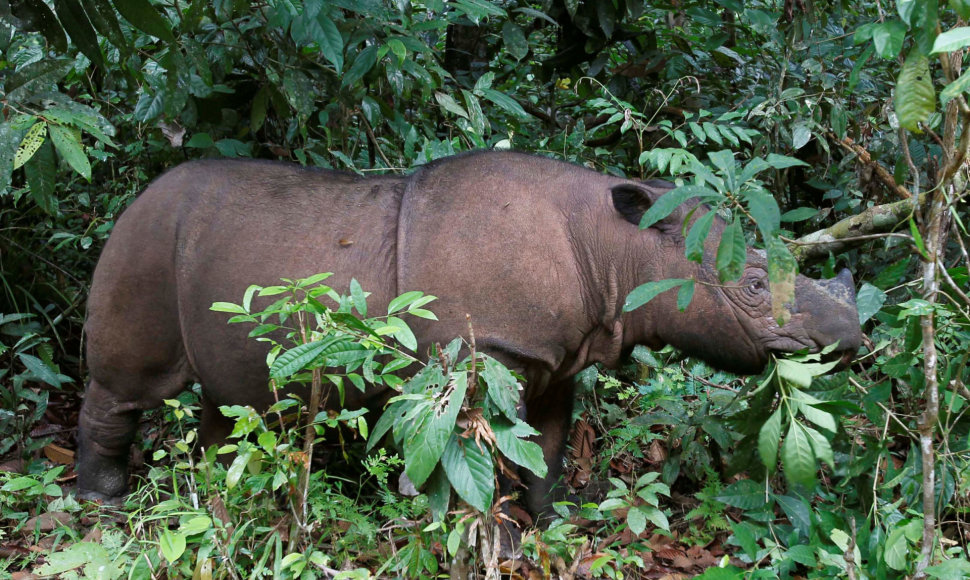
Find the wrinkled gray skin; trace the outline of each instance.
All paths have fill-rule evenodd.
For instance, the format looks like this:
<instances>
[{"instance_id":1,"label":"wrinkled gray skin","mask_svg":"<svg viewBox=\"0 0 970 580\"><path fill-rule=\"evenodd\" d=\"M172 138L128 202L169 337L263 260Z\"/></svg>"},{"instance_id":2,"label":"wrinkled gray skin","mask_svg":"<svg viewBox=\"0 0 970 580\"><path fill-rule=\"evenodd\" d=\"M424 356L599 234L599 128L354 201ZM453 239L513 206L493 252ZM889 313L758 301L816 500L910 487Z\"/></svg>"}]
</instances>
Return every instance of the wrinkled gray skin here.
<instances>
[{"instance_id":1,"label":"wrinkled gray skin","mask_svg":"<svg viewBox=\"0 0 970 580\"><path fill-rule=\"evenodd\" d=\"M330 270L336 274L327 283L345 293L352 276L369 292L373 311L404 291L419 290L439 297L431 306L441 321L412 320L421 356L433 345L467 333L466 313L471 315L479 349L524 374L528 382L524 396L527 419L539 432L550 475L543 481L525 474L527 507L538 513L548 506L551 486L559 476L573 402L573 375L593 362L615 367L624 351L639 343L655 350L668 343L730 372L755 373L764 367L771 351L817 349L838 341L842 352L855 353L861 341L851 276L847 271L829 282L798 277L791 321L781 328L773 321L763 256L750 250L741 288L699 284L685 314L676 310L676 292L667 292L630 314L620 311L626 295L641 283L670 277L717 282L711 265L721 223L715 225L703 267L685 260L681 228L688 206L646 231L636 227L644 210L670 187L669 183L629 181L554 160L514 153L488 152L443 159L405 176L364 178L266 161L199 161L178 166L155 181L120 218L96 268L88 305L87 356L91 377L80 416L78 486L81 497L115 501L127 492L127 461L140 411L157 407L196 380L203 386L201 439L205 445L222 442L232 426L216 407L246 403L262 409L270 405L264 344L247 338L248 326L228 323L225 315L208 309L216 301L239 301L249 284L273 285L282 277L295 278ZM387 393L347 390L346 408L374 405Z\"/></svg>"}]
</instances>

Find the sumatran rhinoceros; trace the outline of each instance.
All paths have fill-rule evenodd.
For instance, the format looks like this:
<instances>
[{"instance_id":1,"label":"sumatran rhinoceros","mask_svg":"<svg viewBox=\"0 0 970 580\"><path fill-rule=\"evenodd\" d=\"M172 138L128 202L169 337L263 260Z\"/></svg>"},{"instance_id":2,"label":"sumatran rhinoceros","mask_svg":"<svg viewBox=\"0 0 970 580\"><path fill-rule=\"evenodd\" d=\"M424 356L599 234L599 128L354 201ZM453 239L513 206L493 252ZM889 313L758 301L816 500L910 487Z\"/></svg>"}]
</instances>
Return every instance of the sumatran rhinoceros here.
<instances>
[{"instance_id":1,"label":"sumatran rhinoceros","mask_svg":"<svg viewBox=\"0 0 970 580\"><path fill-rule=\"evenodd\" d=\"M827 282L798 277L790 320L781 327L774 321L763 253L750 250L741 283L720 285L708 255L703 266L685 259L682 224L690 207L682 207L649 229L637 229L643 212L672 186L660 181L642 182L614 177L555 160L509 152L482 152L438 160L406 176L363 177L272 162L250 161L196 161L176 167L152 183L118 221L95 270L85 327L90 378L79 420L78 486L81 497L116 500L127 492L127 459L140 413L174 397L192 381L202 384L201 440L205 445L222 441L232 425L218 410L219 405L247 404L264 408L271 404L264 344L247 338L249 327L227 324L226 315L209 310L215 301L238 301L250 284L268 285L325 271L336 273L327 283L344 292L355 276L376 307L411 289L433 294L438 321L413 320L420 352L467 333L466 313L472 319L479 349L522 373L527 380L523 398L527 421L536 428L549 468L546 480L526 477L526 504L537 512L548 502L550 486L559 476L574 398L573 375L595 362L612 368L634 344L656 349L669 344L729 372L756 373L764 367L772 351L815 350L837 342L840 353L854 353L862 341L849 271ZM635 311L623 313L624 298L639 284L669 278L693 278L700 282L685 313L676 309L676 292L666 292ZM376 395L349 389L344 407L362 407ZM716 219L707 252L712 255L723 223Z\"/></svg>"}]
</instances>

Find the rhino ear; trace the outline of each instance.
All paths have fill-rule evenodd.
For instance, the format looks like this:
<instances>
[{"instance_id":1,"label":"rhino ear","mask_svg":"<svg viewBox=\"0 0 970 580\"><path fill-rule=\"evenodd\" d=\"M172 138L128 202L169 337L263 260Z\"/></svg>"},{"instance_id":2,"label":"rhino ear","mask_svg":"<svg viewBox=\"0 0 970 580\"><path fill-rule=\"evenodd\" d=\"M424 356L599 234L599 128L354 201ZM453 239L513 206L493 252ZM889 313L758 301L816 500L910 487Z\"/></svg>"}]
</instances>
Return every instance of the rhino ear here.
<instances>
[{"instance_id":1,"label":"rhino ear","mask_svg":"<svg viewBox=\"0 0 970 580\"><path fill-rule=\"evenodd\" d=\"M640 184L631 182L618 185L611 188L613 205L618 212L629 222L635 225L639 226L642 216L651 206L653 202L649 189Z\"/></svg>"}]
</instances>

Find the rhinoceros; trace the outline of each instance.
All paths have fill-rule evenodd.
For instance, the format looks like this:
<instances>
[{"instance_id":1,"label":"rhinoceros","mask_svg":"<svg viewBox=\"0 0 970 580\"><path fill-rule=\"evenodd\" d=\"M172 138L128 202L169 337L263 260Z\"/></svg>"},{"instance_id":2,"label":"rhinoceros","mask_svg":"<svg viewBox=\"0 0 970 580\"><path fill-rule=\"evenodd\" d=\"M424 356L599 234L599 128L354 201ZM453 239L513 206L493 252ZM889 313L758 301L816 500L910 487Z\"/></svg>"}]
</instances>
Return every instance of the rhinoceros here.
<instances>
[{"instance_id":1,"label":"rhinoceros","mask_svg":"<svg viewBox=\"0 0 970 580\"><path fill-rule=\"evenodd\" d=\"M594 362L613 368L635 344L657 349L669 344L727 371L759 373L773 351L816 350L837 342L838 354L853 354L862 342L850 272L822 282L798 276L790 320L780 327L773 316L764 254L750 249L741 283L721 285L710 261L724 222L716 219L705 261L700 265L685 259L682 225L691 207L683 206L647 230L637 228L645 210L672 187L668 182L624 179L552 159L512 152L479 152L437 160L405 176L366 177L275 162L248 160L203 160L178 165L153 182L119 219L95 269L85 325L90 378L79 420L78 490L81 497L116 501L127 492L129 450L141 411L160 406L195 381L202 385L201 442L207 445L224 441L232 423L217 410L220 405L246 404L265 409L271 402L264 344L247 338L248 327L227 324L225 314L209 310L214 301L237 301L250 284L268 285L325 271L336 273L328 282L339 291L355 277L378 306L411 289L433 294L438 321L414 321L419 353L467 333L466 314L472 319L479 349L520 372L527 380L522 399L527 421L537 430L550 475L541 480L526 473L526 505L540 512L560 471L574 400L573 376ZM693 278L700 282L688 309L680 313L672 291L631 312L623 312L624 297L641 283L670 278ZM344 407L372 405L383 393L348 390Z\"/></svg>"}]
</instances>

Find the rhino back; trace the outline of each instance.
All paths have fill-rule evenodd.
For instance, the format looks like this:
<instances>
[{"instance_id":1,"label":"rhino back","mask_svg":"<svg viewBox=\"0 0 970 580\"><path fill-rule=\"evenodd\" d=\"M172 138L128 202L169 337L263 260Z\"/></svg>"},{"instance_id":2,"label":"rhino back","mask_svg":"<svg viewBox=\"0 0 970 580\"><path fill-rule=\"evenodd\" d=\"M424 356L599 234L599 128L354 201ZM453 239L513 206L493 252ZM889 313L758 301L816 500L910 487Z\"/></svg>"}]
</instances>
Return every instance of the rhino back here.
<instances>
[{"instance_id":1,"label":"rhino back","mask_svg":"<svg viewBox=\"0 0 970 580\"><path fill-rule=\"evenodd\" d=\"M226 325L226 315L209 310L213 301L239 302L249 284L273 285L282 277L299 278L322 272L336 273L326 283L345 293L353 276L372 294L370 301L377 312L396 292L396 231L402 181L397 178L364 178L287 164L255 161L202 161L181 165L156 180L120 219L99 264L92 290L89 329L99 335L104 328L112 332L121 325L110 312L118 310L118 297L139 295L134 288L155 285L142 299L126 304L127 317L154 333L165 326L163 345L170 351L180 350L192 379L204 382L207 396L216 404L269 402L265 382L265 345L245 337L250 329L244 325ZM142 347L136 353L108 353L112 355L146 355Z\"/></svg>"},{"instance_id":2,"label":"rhino back","mask_svg":"<svg viewBox=\"0 0 970 580\"><path fill-rule=\"evenodd\" d=\"M532 375L533 382L554 375L570 364L588 326L581 296L581 266L577 263L567 226L573 212L598 207L599 201L590 197L589 206L576 208L575 196L602 188L609 178L569 164L530 155L492 152L457 156L419 170L413 176L402 203L399 239L399 278L401 291L418 289L440 297L432 306L441 321L435 323L417 322L424 345L469 335L465 315L470 315L479 348Z\"/></svg>"}]
</instances>

